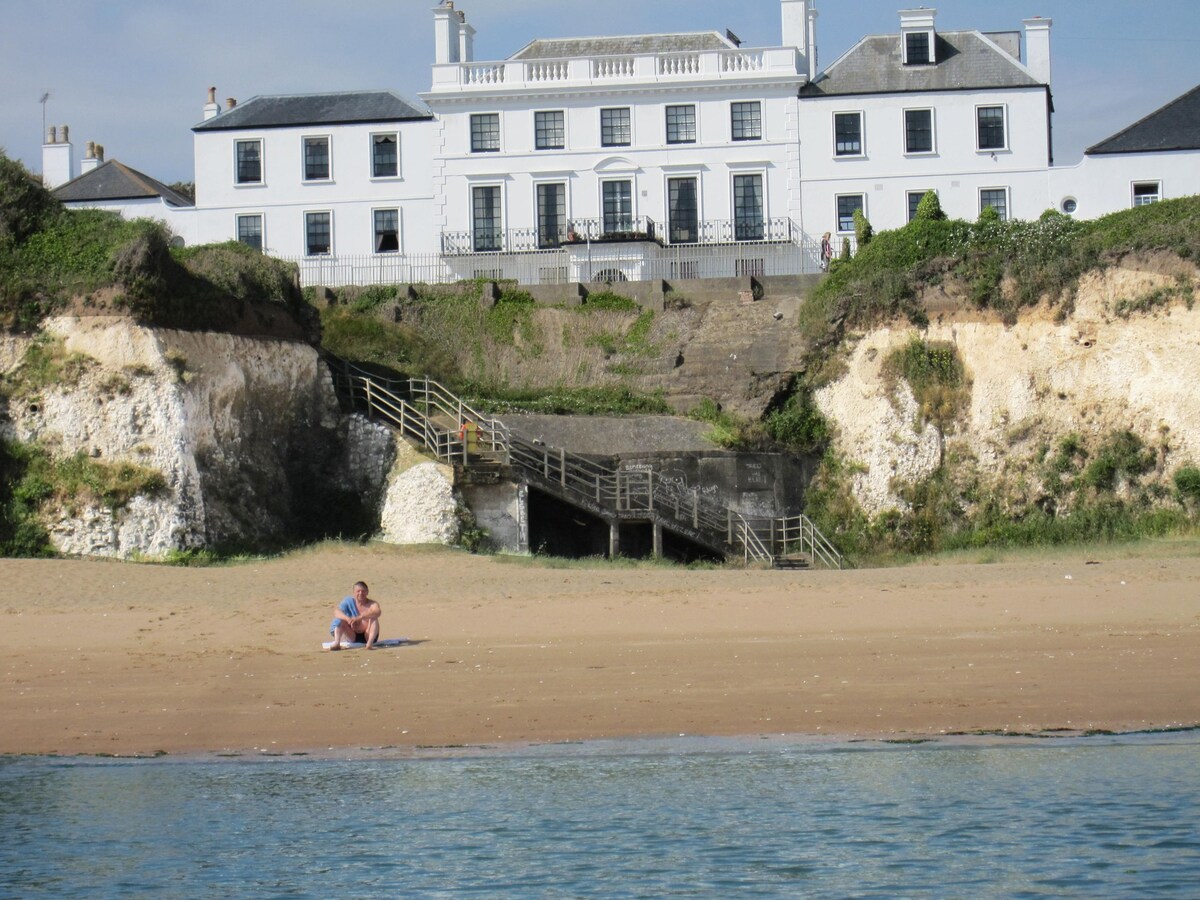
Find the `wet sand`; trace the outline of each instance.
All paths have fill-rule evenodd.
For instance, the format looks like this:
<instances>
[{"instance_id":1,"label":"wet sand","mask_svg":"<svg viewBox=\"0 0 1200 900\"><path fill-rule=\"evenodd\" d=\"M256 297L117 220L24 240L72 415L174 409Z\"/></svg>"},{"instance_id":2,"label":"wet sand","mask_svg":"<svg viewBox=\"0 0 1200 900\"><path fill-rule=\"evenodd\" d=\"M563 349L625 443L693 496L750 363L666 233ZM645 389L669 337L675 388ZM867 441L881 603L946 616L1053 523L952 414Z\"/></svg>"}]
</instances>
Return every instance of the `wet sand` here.
<instances>
[{"instance_id":1,"label":"wet sand","mask_svg":"<svg viewBox=\"0 0 1200 900\"><path fill-rule=\"evenodd\" d=\"M556 568L443 550L326 546L283 558L221 567L187 568L87 560L0 560L7 628L0 638L0 753L312 752L379 747L430 747L642 736L787 734L903 738L966 732L1125 731L1200 725L1200 557L1122 559L1095 553L1016 563L939 565L840 572L786 572L603 566ZM360 577L383 607L383 637L410 637L411 645L373 651L321 652L333 606Z\"/></svg>"}]
</instances>

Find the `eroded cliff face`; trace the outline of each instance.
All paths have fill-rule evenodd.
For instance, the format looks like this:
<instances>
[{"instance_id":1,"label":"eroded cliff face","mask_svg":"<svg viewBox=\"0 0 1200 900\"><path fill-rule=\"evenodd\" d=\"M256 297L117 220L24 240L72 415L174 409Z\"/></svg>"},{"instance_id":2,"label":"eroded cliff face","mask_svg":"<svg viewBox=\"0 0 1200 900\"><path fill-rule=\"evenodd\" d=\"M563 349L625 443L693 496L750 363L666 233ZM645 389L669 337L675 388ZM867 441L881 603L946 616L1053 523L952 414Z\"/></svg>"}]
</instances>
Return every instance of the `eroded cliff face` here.
<instances>
[{"instance_id":1,"label":"eroded cliff face","mask_svg":"<svg viewBox=\"0 0 1200 900\"><path fill-rule=\"evenodd\" d=\"M1190 281L1193 293L1200 290L1196 266L1177 260L1166 266L1145 259L1084 277L1072 312L1063 319L1048 309L1027 313L1012 327L973 313L944 314L923 331L908 327L884 327L851 337L842 375L815 394L822 412L836 425L835 449L850 464L853 496L870 516L905 507L902 490L934 474L944 456L983 491L1020 503L1036 502L1043 488L1038 470L1046 448L1075 433L1092 449L1114 432L1129 430L1157 455L1157 467L1148 477L1164 483L1181 464L1200 464L1200 396L1196 375L1200 351L1200 306L1189 309L1179 285ZM965 366L970 403L953 428L942 434L931 424L920 424L914 395L903 381L893 387L882 371L886 358L918 334L926 340L952 343ZM1117 315L1120 305L1165 294L1176 293L1176 299L1127 316Z\"/></svg>"},{"instance_id":2,"label":"eroded cliff face","mask_svg":"<svg viewBox=\"0 0 1200 900\"><path fill-rule=\"evenodd\" d=\"M267 547L291 539L318 505L333 496L356 496L373 505L395 452L387 430L340 415L327 370L312 347L304 343L250 338L224 334L143 328L124 318L62 317L45 322L45 332L75 358L71 383L49 384L10 400L4 429L20 441L37 442L59 456L82 450L96 460L133 462L161 473L167 487L156 496L138 497L119 510L69 502L47 518L54 546L63 553L129 557L138 553L153 556L202 547ZM11 372L18 368L33 338L6 337L0 343L0 369Z\"/></svg>"}]
</instances>

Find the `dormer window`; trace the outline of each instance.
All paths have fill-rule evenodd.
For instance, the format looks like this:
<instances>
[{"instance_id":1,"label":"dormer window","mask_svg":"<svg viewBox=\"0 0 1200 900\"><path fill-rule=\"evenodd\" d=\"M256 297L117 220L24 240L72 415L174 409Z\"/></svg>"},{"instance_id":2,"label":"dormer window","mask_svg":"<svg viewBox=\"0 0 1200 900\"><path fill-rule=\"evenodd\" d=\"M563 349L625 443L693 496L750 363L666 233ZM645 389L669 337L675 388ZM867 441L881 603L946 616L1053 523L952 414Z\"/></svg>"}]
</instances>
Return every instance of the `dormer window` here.
<instances>
[{"instance_id":1,"label":"dormer window","mask_svg":"<svg viewBox=\"0 0 1200 900\"><path fill-rule=\"evenodd\" d=\"M905 57L905 65L927 65L933 62L932 49L932 36L930 32L910 32L906 34L904 43Z\"/></svg>"},{"instance_id":2,"label":"dormer window","mask_svg":"<svg viewBox=\"0 0 1200 900\"><path fill-rule=\"evenodd\" d=\"M936 10L925 8L900 10L900 26L902 63L906 66L921 66L936 64L936 30L935 26Z\"/></svg>"}]
</instances>

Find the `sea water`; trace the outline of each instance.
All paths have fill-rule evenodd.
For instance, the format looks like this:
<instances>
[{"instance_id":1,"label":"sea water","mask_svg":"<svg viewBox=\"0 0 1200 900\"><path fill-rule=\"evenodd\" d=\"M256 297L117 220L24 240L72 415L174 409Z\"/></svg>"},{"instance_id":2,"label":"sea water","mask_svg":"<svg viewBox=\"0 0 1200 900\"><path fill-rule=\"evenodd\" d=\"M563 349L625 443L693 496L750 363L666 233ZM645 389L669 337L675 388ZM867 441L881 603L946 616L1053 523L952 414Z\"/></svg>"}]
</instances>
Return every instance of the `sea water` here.
<instances>
[{"instance_id":1,"label":"sea water","mask_svg":"<svg viewBox=\"0 0 1200 900\"><path fill-rule=\"evenodd\" d=\"M298 757L119 760L22 757L0 760L0 893L5 896L308 897L480 896L485 897L1056 897L1200 897L1200 735L1193 733L1139 737L967 742L901 745L768 739L603 742L568 746L429 751L405 758L314 759Z\"/></svg>"}]
</instances>

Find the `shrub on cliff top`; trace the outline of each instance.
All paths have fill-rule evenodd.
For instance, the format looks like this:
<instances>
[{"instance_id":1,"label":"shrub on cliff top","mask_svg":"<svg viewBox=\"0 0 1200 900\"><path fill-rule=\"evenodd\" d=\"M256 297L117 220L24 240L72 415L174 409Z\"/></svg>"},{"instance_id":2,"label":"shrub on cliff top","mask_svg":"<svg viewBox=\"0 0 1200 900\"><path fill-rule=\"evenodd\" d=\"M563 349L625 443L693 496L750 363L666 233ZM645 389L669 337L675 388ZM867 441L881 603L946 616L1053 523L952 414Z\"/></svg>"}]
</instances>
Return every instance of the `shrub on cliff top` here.
<instances>
[{"instance_id":1,"label":"shrub on cliff top","mask_svg":"<svg viewBox=\"0 0 1200 900\"><path fill-rule=\"evenodd\" d=\"M54 221L62 213L62 205L19 162L11 159L0 150L0 246L8 240L17 245Z\"/></svg>"}]
</instances>

